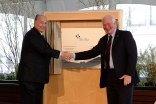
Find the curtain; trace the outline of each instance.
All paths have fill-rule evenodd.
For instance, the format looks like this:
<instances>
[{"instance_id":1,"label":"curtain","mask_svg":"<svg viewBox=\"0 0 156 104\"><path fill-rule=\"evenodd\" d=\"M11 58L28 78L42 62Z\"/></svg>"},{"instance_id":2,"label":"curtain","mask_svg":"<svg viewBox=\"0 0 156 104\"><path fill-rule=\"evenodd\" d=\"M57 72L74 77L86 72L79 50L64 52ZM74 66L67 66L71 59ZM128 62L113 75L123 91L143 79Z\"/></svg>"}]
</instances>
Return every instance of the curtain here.
<instances>
[{"instance_id":1,"label":"curtain","mask_svg":"<svg viewBox=\"0 0 156 104\"><path fill-rule=\"evenodd\" d=\"M62 50L61 41L61 31L60 22L58 22L48 21L47 26L47 28L44 35L46 40L47 40L47 41L51 46L53 49L56 49L61 51ZM50 71L49 69L50 74L61 74L62 70L62 63L61 56L59 59L51 58L51 59L49 67Z\"/></svg>"}]
</instances>

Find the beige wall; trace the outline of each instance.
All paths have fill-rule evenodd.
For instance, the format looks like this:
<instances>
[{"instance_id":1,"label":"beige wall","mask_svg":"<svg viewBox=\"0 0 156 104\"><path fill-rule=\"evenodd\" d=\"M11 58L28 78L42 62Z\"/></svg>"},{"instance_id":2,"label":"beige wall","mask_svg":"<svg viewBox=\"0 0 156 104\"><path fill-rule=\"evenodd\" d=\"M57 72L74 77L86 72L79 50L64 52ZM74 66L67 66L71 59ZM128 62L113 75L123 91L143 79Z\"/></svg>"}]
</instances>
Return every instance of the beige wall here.
<instances>
[{"instance_id":1,"label":"beige wall","mask_svg":"<svg viewBox=\"0 0 156 104\"><path fill-rule=\"evenodd\" d=\"M100 70L101 69L63 69L62 72L62 74L58 75L50 75L50 81L46 86L45 84L44 95L44 104L107 104L107 100L105 88L101 89L99 88Z\"/></svg>"}]
</instances>

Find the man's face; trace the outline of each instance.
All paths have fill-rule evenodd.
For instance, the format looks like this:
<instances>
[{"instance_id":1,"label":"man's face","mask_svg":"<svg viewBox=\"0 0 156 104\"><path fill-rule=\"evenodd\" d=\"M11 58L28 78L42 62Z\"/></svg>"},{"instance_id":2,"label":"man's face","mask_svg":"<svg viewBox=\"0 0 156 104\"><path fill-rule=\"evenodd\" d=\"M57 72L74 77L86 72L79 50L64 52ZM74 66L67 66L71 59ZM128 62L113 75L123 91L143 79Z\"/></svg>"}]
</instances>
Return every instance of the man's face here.
<instances>
[{"instance_id":1,"label":"man's face","mask_svg":"<svg viewBox=\"0 0 156 104\"><path fill-rule=\"evenodd\" d=\"M40 16L39 15L37 19L34 23L34 27L40 32L43 33L45 31L47 23L47 20L45 16L41 15Z\"/></svg>"},{"instance_id":2,"label":"man's face","mask_svg":"<svg viewBox=\"0 0 156 104\"><path fill-rule=\"evenodd\" d=\"M101 22L103 22L102 25L103 23L103 28L106 33L108 34L112 34L114 31L116 27L116 23L113 23L112 19L109 17L108 17L104 18L105 19Z\"/></svg>"}]
</instances>

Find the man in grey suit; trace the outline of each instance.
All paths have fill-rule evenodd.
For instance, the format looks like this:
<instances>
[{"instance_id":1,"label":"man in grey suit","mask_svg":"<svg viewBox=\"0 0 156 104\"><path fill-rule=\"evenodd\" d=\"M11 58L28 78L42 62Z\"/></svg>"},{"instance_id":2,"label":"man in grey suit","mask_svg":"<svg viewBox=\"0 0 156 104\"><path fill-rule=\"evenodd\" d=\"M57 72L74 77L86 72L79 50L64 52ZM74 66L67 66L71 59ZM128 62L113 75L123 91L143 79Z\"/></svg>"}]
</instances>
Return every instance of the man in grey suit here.
<instances>
[{"instance_id":1,"label":"man in grey suit","mask_svg":"<svg viewBox=\"0 0 156 104\"><path fill-rule=\"evenodd\" d=\"M21 57L18 69L17 78L17 80L19 80L20 89L21 101L22 103L20 104L42 104L42 100L44 85L46 83L48 83L49 79L49 68L50 58L59 58L60 54L62 56L60 51L51 48L51 47L44 38L42 34L45 30L46 28L47 20L45 16L40 14L35 16L34 27L26 33L23 40L21 53Z\"/></svg>"},{"instance_id":2,"label":"man in grey suit","mask_svg":"<svg viewBox=\"0 0 156 104\"><path fill-rule=\"evenodd\" d=\"M138 75L136 71L137 55L137 49L135 41L130 31L124 31L117 29L117 27L115 19L112 15L107 15L102 18L102 20L103 28L106 33L106 35L102 37L99 41L96 46L95 46L90 50L85 51L76 53L74 54L70 53L66 54L66 59L69 60L72 58L76 60L84 60L96 57L96 56L101 55L101 71L100 84L100 88L102 88L106 87L107 93L108 104L132 104L133 90L135 84L139 82L139 80ZM110 41L108 40L111 39Z\"/></svg>"}]
</instances>

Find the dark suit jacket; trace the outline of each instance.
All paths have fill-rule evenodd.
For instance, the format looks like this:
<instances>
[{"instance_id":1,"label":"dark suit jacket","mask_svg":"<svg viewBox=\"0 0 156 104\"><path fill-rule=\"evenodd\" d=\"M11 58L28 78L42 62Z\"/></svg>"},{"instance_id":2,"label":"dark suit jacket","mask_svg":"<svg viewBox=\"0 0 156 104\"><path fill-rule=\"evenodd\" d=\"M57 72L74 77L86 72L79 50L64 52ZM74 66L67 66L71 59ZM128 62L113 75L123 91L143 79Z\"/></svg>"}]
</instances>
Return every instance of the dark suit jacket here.
<instances>
[{"instance_id":1,"label":"dark suit jacket","mask_svg":"<svg viewBox=\"0 0 156 104\"><path fill-rule=\"evenodd\" d=\"M50 59L51 57L55 58L59 58L60 51L52 49L45 39L44 38L37 29L33 28L29 31L28 31L24 37L22 47L21 53L21 57L18 69L17 78L17 80L24 81L36 82L43 83L48 83L49 79L49 65Z\"/></svg>"},{"instance_id":2,"label":"dark suit jacket","mask_svg":"<svg viewBox=\"0 0 156 104\"><path fill-rule=\"evenodd\" d=\"M137 55L137 50L135 40L133 38L132 34L128 31L122 31L117 29L115 35L114 40L112 46L112 57L115 71L118 78L122 77L124 74L132 76L132 84L135 84L139 82L139 80L138 75L136 71ZM103 36L99 41L97 45L90 50L82 52L76 53L76 57L75 60L82 60L89 59L95 57L99 55L101 55L101 71L100 84L100 88L106 87L107 73L106 69L105 68L105 52L108 38L108 34L104 36Z\"/></svg>"}]
</instances>

